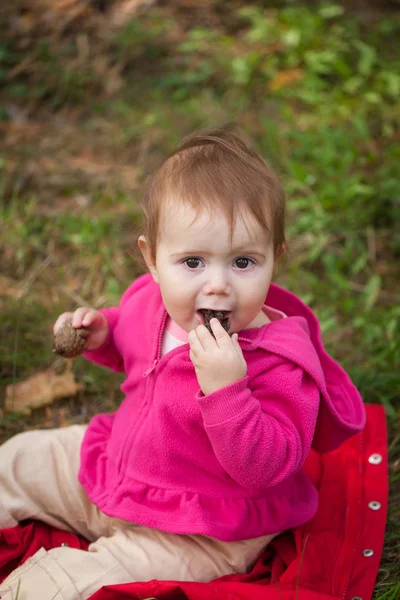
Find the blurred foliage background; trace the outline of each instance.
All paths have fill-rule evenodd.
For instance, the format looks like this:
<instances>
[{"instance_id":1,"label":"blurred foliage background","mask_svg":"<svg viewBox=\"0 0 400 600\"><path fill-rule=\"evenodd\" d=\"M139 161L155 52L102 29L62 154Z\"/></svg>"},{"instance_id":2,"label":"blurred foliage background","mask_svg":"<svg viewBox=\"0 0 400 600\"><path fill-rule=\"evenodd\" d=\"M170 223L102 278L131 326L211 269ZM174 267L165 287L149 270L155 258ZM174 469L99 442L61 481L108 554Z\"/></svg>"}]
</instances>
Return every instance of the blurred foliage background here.
<instances>
[{"instance_id":1,"label":"blurred foliage background","mask_svg":"<svg viewBox=\"0 0 400 600\"><path fill-rule=\"evenodd\" d=\"M348 371L366 401L385 405L390 431L391 503L384 557L375 597L388 600L400 597L400 568L399 564L400 398L400 181L399 176L400 2L350 0L341 2L206 0L159 1L129 0L5 0L0 8L0 196L2 224L0 292L2 314L0 352L3 406L6 386L49 368L61 372L66 367L51 354L52 326L59 313L85 303L99 307L115 303L132 279L145 271L135 248L140 225L139 199L143 180L182 136L198 127L237 120L283 179L288 199L289 260L279 271L276 281L300 295L318 313L327 349ZM71 368L83 390L28 415L2 410L0 424L1 440L23 429L85 422L96 412L116 409L120 400L120 377L78 359Z\"/></svg>"}]
</instances>

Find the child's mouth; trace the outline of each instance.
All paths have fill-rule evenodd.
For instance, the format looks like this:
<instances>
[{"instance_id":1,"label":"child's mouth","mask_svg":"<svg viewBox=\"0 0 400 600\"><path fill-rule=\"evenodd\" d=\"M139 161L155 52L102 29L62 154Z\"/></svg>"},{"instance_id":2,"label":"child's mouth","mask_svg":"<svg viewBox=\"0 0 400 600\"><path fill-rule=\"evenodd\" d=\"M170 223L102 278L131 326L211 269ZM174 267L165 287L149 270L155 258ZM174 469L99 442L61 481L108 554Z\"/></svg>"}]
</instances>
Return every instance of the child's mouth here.
<instances>
[{"instance_id":1,"label":"child's mouth","mask_svg":"<svg viewBox=\"0 0 400 600\"><path fill-rule=\"evenodd\" d=\"M211 328L210 322L212 318L217 318L220 323L225 330L229 333L230 323L230 317L231 311L220 310L204 309L199 309L197 312L202 322L210 332L213 336L214 335Z\"/></svg>"}]
</instances>

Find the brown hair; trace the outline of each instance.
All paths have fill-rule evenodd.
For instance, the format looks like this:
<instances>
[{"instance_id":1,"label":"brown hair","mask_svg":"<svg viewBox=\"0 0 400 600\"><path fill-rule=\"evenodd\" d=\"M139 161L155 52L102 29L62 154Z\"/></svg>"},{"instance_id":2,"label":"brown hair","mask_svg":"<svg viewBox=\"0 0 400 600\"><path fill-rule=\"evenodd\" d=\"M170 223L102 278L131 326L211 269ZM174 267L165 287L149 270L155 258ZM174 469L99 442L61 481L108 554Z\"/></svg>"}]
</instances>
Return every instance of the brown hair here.
<instances>
[{"instance_id":1,"label":"brown hair","mask_svg":"<svg viewBox=\"0 0 400 600\"><path fill-rule=\"evenodd\" d=\"M285 243L285 198L281 184L277 176L269 167L260 155L252 149L240 133L236 124L227 124L218 128L201 129L184 138L173 153L166 159L146 182L142 205L144 220L144 234L147 239L154 262L159 238L159 228L162 211L169 201L188 203L195 209L197 216L204 207L212 211L218 208L224 212L228 220L231 238L237 216L249 211L264 230L272 235L275 257L277 257Z\"/></svg>"}]
</instances>

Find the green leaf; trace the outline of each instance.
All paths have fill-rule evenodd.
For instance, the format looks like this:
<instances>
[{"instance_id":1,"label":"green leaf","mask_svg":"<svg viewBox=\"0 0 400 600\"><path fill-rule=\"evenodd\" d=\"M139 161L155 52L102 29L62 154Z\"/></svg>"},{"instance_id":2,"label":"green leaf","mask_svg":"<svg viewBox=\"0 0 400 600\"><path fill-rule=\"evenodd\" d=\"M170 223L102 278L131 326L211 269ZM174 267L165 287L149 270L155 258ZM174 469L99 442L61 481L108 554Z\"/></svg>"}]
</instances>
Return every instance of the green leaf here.
<instances>
[{"instance_id":1,"label":"green leaf","mask_svg":"<svg viewBox=\"0 0 400 600\"><path fill-rule=\"evenodd\" d=\"M344 8L340 6L332 4L333 5L328 5L320 8L318 12L320 16L324 19L331 19L343 15L344 11Z\"/></svg>"},{"instance_id":2,"label":"green leaf","mask_svg":"<svg viewBox=\"0 0 400 600\"><path fill-rule=\"evenodd\" d=\"M364 304L365 310L369 310L373 307L377 300L381 291L382 281L380 276L374 273L370 278L365 288L364 293Z\"/></svg>"}]
</instances>

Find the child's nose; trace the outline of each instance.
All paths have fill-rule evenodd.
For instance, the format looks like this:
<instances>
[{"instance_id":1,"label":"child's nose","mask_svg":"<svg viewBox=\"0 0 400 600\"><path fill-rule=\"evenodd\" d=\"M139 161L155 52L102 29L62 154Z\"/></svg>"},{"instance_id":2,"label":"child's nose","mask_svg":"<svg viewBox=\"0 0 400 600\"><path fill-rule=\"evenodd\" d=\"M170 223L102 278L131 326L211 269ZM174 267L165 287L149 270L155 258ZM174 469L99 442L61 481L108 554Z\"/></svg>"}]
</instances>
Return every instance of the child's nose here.
<instances>
[{"instance_id":1,"label":"child's nose","mask_svg":"<svg viewBox=\"0 0 400 600\"><path fill-rule=\"evenodd\" d=\"M204 291L205 295L215 294L219 294L230 295L231 291L229 280L226 273L222 270L215 270L211 275L208 280L205 286Z\"/></svg>"}]
</instances>

